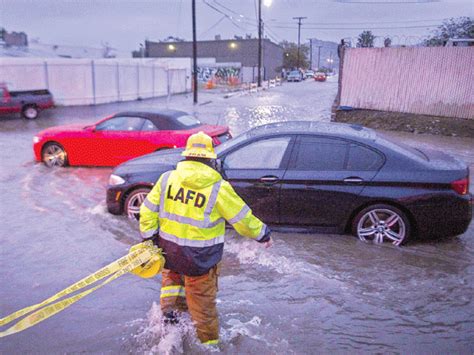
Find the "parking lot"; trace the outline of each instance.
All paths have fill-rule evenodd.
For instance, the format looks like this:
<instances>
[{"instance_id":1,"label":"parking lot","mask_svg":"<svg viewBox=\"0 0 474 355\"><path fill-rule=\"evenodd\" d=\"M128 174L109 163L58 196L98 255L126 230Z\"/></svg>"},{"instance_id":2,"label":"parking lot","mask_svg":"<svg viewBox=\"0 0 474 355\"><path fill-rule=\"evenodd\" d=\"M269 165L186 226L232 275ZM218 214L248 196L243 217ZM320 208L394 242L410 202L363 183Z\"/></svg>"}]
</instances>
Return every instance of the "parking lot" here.
<instances>
[{"instance_id":1,"label":"parking lot","mask_svg":"<svg viewBox=\"0 0 474 355\"><path fill-rule=\"evenodd\" d=\"M412 243L400 248L367 244L352 236L305 233L274 233L275 247L267 249L228 230L218 296L218 303L223 353L303 354L336 352L403 353L472 353L474 349L474 306L474 226L472 222L467 232L460 236L438 240ZM32 139L36 132L51 126L70 123L92 123L112 113L133 109L173 108L191 112L207 124L228 124L234 136L252 127L269 122L296 120L329 121L331 105L337 90L337 78L331 77L325 82L286 83L282 86L253 94L243 93L225 99L222 93L205 92L200 95L200 105L193 106L191 95L86 107L59 107L42 113L38 119L31 121L14 116L0 117L0 181L2 228L1 280L4 286L0 290L2 316L39 302L127 253L130 246L139 240L138 225L122 216L114 216L106 212L105 187L112 168L93 168L87 167L50 169L33 161ZM159 296L160 278L145 280L132 275L125 275L64 311L30 329L1 340L0 352L7 354L34 353L203 353L189 322L165 335L160 326ZM392 138L410 145L440 149L463 160L474 170L474 142L466 138L387 132Z\"/></svg>"}]
</instances>

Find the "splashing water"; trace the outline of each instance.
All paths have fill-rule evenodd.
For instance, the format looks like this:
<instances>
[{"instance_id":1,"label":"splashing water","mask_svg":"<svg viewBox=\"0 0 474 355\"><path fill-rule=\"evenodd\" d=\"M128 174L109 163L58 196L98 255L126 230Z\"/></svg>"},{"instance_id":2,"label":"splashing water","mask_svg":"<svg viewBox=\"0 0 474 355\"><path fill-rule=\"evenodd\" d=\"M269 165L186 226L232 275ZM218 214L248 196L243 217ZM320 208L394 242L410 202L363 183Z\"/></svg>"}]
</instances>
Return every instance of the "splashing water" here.
<instances>
[{"instance_id":1,"label":"splashing water","mask_svg":"<svg viewBox=\"0 0 474 355\"><path fill-rule=\"evenodd\" d=\"M165 325L163 322L163 315L159 306L154 302L147 315L146 323L139 330L135 337L138 352L142 352L146 354L180 354L184 353L186 342L199 343L196 337L194 327L191 320L187 314L182 314L179 323L175 325Z\"/></svg>"}]
</instances>

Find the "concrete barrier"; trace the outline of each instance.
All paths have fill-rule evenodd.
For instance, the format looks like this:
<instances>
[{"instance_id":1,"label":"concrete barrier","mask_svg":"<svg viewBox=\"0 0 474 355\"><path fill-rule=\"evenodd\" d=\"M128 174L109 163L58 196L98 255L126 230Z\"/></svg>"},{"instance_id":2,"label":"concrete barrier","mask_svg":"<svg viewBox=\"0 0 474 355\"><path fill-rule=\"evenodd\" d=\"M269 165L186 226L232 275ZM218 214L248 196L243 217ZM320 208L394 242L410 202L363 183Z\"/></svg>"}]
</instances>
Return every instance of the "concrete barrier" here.
<instances>
[{"instance_id":1,"label":"concrete barrier","mask_svg":"<svg viewBox=\"0 0 474 355\"><path fill-rule=\"evenodd\" d=\"M251 92L257 92L257 83L250 83L249 90Z\"/></svg>"}]
</instances>

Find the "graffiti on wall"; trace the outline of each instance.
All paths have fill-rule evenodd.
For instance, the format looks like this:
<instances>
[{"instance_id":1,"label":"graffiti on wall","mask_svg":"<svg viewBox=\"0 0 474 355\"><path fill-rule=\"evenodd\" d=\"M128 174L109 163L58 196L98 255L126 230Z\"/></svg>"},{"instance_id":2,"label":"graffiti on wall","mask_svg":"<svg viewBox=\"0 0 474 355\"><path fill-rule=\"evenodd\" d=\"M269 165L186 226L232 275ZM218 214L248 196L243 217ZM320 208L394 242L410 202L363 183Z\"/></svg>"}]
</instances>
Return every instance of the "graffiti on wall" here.
<instances>
[{"instance_id":1,"label":"graffiti on wall","mask_svg":"<svg viewBox=\"0 0 474 355\"><path fill-rule=\"evenodd\" d=\"M234 67L198 67L197 72L198 81L200 82L207 83L211 81L215 84L226 85L235 85L240 83L240 75L241 71L240 68Z\"/></svg>"}]
</instances>

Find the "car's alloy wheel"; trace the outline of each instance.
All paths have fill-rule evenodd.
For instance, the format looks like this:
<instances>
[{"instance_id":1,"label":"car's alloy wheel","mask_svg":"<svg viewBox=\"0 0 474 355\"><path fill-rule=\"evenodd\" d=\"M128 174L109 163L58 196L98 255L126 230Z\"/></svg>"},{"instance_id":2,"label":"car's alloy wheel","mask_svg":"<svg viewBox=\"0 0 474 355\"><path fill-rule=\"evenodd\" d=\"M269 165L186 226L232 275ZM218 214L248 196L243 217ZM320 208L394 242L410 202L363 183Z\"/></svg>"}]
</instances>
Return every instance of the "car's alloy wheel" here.
<instances>
[{"instance_id":1,"label":"car's alloy wheel","mask_svg":"<svg viewBox=\"0 0 474 355\"><path fill-rule=\"evenodd\" d=\"M49 143L43 148L42 155L42 159L46 166L51 167L63 167L67 165L67 153L59 144L55 143Z\"/></svg>"},{"instance_id":2,"label":"car's alloy wheel","mask_svg":"<svg viewBox=\"0 0 474 355\"><path fill-rule=\"evenodd\" d=\"M353 229L354 234L361 240L367 242L381 243L388 242L398 246L406 242L409 236L410 230L410 224L404 213L397 208L389 205L380 204L371 206L361 211L354 220Z\"/></svg>"},{"instance_id":3,"label":"car's alloy wheel","mask_svg":"<svg viewBox=\"0 0 474 355\"><path fill-rule=\"evenodd\" d=\"M36 119L38 115L38 109L34 106L27 106L23 109L22 113L25 118L30 119Z\"/></svg>"},{"instance_id":4,"label":"car's alloy wheel","mask_svg":"<svg viewBox=\"0 0 474 355\"><path fill-rule=\"evenodd\" d=\"M128 195L125 201L124 207L125 213L130 219L139 220L140 208L146 197L150 191L150 189L145 188L141 188L133 191Z\"/></svg>"}]
</instances>

